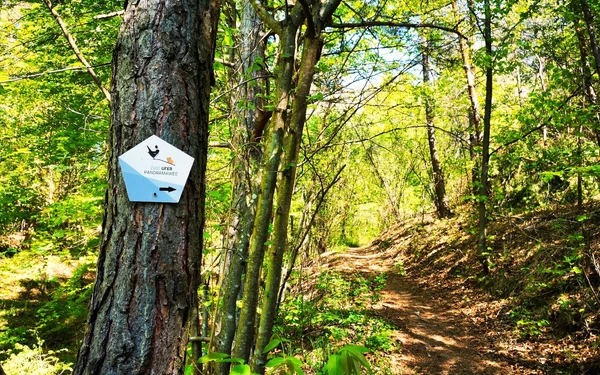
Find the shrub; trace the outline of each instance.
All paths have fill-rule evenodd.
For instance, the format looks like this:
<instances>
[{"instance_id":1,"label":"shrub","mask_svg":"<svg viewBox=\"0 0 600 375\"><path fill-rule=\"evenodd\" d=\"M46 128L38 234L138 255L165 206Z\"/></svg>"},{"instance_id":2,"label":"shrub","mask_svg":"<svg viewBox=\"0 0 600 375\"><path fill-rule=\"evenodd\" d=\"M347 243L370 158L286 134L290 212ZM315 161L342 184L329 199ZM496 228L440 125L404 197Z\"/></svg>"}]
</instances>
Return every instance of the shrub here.
<instances>
[{"instance_id":1,"label":"shrub","mask_svg":"<svg viewBox=\"0 0 600 375\"><path fill-rule=\"evenodd\" d=\"M38 344L31 348L25 345L15 344L15 351L11 353L8 359L2 366L7 375L59 375L69 373L72 371L70 364L60 362L58 358L54 355L56 351L49 351L45 354L42 346L44 341L38 340Z\"/></svg>"}]
</instances>

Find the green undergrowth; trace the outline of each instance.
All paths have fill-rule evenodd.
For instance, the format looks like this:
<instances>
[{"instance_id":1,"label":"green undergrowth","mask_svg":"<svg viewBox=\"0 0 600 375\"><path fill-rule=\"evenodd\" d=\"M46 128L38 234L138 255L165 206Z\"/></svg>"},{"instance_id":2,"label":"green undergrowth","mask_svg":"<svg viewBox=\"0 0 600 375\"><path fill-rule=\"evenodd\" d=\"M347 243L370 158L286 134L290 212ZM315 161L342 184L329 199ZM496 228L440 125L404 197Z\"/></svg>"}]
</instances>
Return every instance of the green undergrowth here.
<instances>
[{"instance_id":1,"label":"green undergrowth","mask_svg":"<svg viewBox=\"0 0 600 375\"><path fill-rule=\"evenodd\" d=\"M8 375L17 374L44 374L65 373L74 361L83 332L95 273L95 255L90 255L74 258L67 254L57 255L41 255L34 251L21 251L8 258L0 258L0 360ZM26 371L11 370L31 365ZM36 361L30 360L34 357Z\"/></svg>"},{"instance_id":2,"label":"green undergrowth","mask_svg":"<svg viewBox=\"0 0 600 375\"><path fill-rule=\"evenodd\" d=\"M296 355L300 356L313 374L324 374L323 369L328 359L338 350L345 345L359 345L370 349L367 357L371 362L375 374L386 374L386 355L400 349L391 335L393 327L374 313L373 308L380 298L380 292L386 284L386 273L375 277L358 274L348 274L327 270L319 274L315 284L302 289L299 284L295 285L293 293L284 302L281 309L280 319L275 329L278 335L291 342Z\"/></svg>"}]
</instances>

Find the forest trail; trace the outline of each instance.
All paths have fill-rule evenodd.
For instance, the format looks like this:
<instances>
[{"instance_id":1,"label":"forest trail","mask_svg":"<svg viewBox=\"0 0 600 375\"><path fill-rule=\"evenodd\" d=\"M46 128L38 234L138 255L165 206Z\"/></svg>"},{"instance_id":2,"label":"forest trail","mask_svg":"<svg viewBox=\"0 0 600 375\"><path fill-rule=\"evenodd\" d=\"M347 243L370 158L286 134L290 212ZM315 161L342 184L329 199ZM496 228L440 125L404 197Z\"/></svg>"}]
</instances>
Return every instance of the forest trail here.
<instances>
[{"instance_id":1,"label":"forest trail","mask_svg":"<svg viewBox=\"0 0 600 375\"><path fill-rule=\"evenodd\" d=\"M344 253L331 254L326 261L326 267L344 273L360 273L371 277L384 273L388 275L385 288L381 292L381 300L373 306L373 314L383 319L395 327L394 336L401 348L400 354L390 358L392 374L508 374L521 373L515 366L507 363L506 359L494 353L484 331L471 322L467 316L449 298L431 293L412 283L394 269L395 260L393 255L382 251L376 246L369 246L350 250Z\"/></svg>"}]
</instances>

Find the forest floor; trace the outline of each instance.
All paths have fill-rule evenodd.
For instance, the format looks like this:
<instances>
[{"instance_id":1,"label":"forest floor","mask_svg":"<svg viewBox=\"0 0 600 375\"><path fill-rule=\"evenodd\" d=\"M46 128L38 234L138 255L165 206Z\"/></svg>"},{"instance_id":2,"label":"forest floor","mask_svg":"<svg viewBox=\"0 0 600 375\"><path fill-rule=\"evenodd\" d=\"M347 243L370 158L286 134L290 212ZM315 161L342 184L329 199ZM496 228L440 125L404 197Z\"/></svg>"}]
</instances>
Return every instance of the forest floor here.
<instances>
[{"instance_id":1,"label":"forest floor","mask_svg":"<svg viewBox=\"0 0 600 375\"><path fill-rule=\"evenodd\" d=\"M502 374L516 373L517 365L512 364L500 355L495 354L490 341L486 339L486 331L472 322L466 312L438 290L425 289L396 273L390 273L385 287L381 292L381 300L373 307L373 313L395 327L392 336L401 345L401 350L395 355L391 355L388 359L395 374ZM353 249L337 256L326 266L344 273L360 273L366 276L389 272L395 263L390 263L390 258L382 258L380 250L376 246ZM521 373L528 374L533 372L527 371Z\"/></svg>"},{"instance_id":2,"label":"forest floor","mask_svg":"<svg viewBox=\"0 0 600 375\"><path fill-rule=\"evenodd\" d=\"M464 213L443 221L427 215L405 221L389 228L368 246L325 253L311 259L295 281L283 307L281 333L290 340L290 352L303 357L307 374L321 373L326 354L347 343L367 346L375 375L434 374L600 374L600 204L579 209L564 207L518 215L497 216L490 224L490 273L483 276L476 252L476 224ZM95 257L91 255L78 259L53 255L42 256L23 251L9 258L0 258L0 360L3 364L30 361L29 357L7 360L16 344L24 344L40 349L33 354L47 362L70 364L74 359L87 313L87 303L92 285Z\"/></svg>"},{"instance_id":3,"label":"forest floor","mask_svg":"<svg viewBox=\"0 0 600 375\"><path fill-rule=\"evenodd\" d=\"M371 314L391 324L393 337L400 349L386 354L389 365L387 373L404 374L600 374L600 361L597 301L593 301L599 282L581 255L575 267L565 252L572 253L572 247L565 246L566 236L578 232L569 223L577 223L571 210L557 210L550 213L539 213L524 217L500 220L492 224L491 233L497 232L499 239L492 242L494 250L505 249L494 257L499 260L489 276L482 277L473 249L476 245L474 233L468 234L463 217L439 221L431 217L409 220L389 229L370 245L337 253L323 253L319 266L320 270L334 270L348 276L360 274L369 279L385 274L386 282L378 302L372 306ZM598 227L593 213L586 218L589 240L581 253L598 255ZM570 306L570 310L561 307Z\"/></svg>"}]
</instances>

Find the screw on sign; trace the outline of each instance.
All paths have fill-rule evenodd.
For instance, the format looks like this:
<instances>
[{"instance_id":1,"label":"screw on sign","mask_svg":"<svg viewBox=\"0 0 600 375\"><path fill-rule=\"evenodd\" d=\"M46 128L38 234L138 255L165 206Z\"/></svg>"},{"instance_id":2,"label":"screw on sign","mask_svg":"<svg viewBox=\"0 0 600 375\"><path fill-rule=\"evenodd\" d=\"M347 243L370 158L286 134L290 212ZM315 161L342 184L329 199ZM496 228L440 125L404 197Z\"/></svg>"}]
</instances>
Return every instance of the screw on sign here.
<instances>
[{"instance_id":1,"label":"screw on sign","mask_svg":"<svg viewBox=\"0 0 600 375\"><path fill-rule=\"evenodd\" d=\"M137 202L178 203L180 199L193 164L194 158L158 137L153 135L120 156L119 161L127 192L130 201Z\"/></svg>"}]
</instances>

